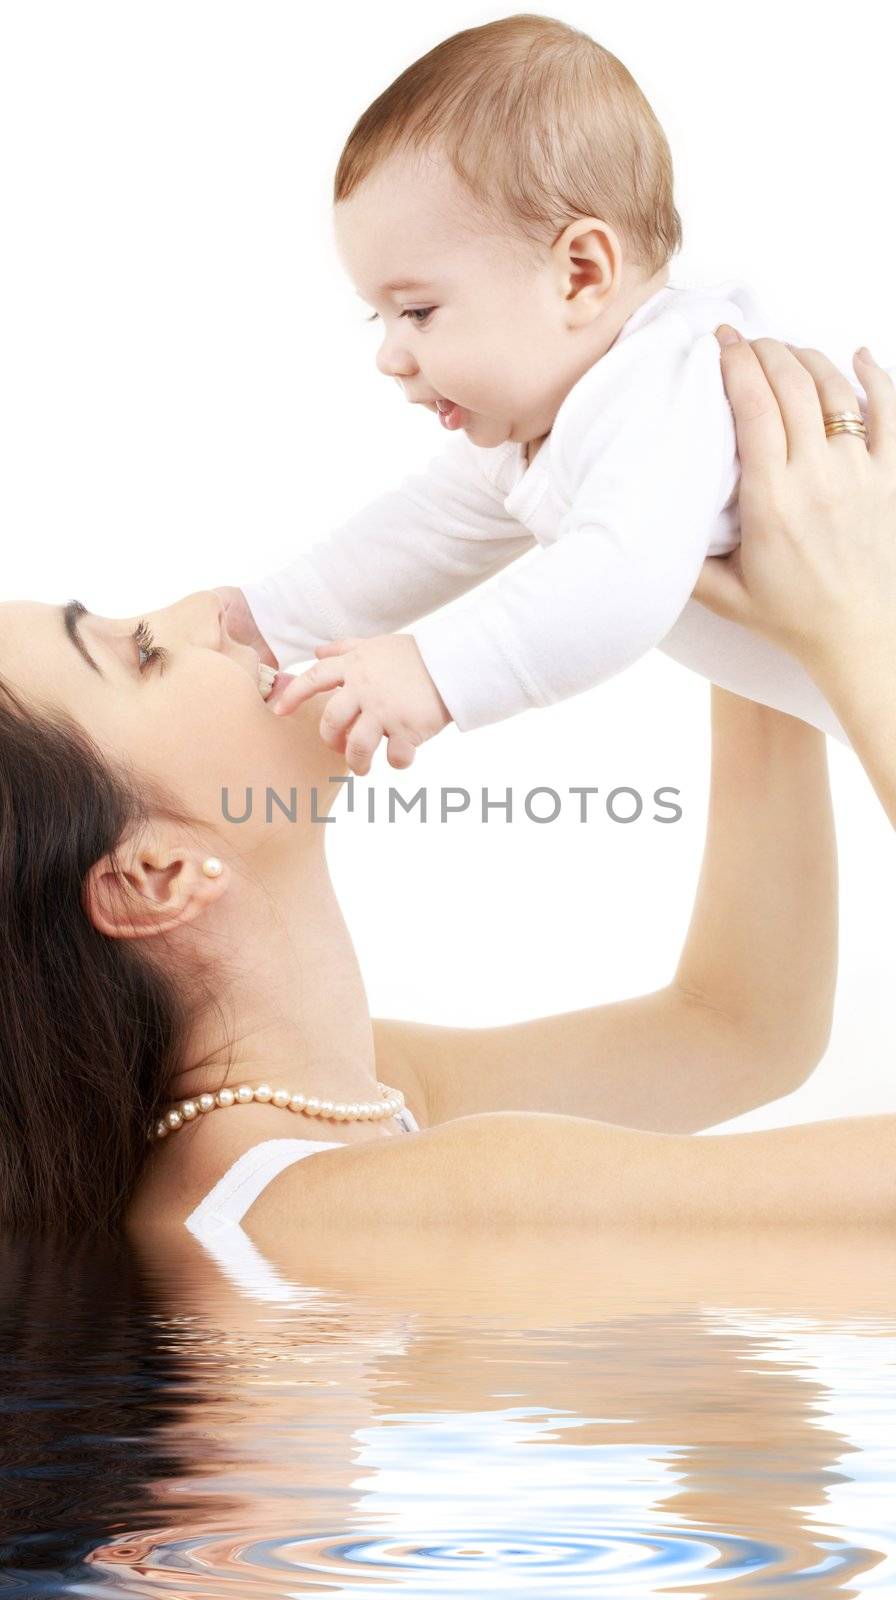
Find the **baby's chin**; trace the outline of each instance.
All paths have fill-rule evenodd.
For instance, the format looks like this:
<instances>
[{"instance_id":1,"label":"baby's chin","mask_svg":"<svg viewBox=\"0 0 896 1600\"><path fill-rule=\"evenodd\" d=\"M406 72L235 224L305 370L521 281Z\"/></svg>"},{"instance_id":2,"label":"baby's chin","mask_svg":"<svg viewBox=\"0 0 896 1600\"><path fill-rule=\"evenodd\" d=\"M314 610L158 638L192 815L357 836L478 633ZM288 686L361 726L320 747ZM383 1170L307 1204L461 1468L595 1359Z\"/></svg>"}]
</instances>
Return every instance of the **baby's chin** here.
<instances>
[{"instance_id":1,"label":"baby's chin","mask_svg":"<svg viewBox=\"0 0 896 1600\"><path fill-rule=\"evenodd\" d=\"M470 422L463 430L478 447L487 449L496 448L510 442L519 444L523 442L520 429L514 421L505 421L490 417L472 414Z\"/></svg>"}]
</instances>

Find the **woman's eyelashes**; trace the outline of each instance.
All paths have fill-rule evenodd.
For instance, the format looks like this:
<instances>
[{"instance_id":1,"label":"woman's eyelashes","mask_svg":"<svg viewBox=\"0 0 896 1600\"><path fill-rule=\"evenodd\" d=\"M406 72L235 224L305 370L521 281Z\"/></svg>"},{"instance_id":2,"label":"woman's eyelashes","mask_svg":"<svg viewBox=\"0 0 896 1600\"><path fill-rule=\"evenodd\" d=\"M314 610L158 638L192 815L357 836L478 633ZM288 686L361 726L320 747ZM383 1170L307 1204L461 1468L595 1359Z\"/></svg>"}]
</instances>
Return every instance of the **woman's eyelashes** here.
<instances>
[{"instance_id":1,"label":"woman's eyelashes","mask_svg":"<svg viewBox=\"0 0 896 1600\"><path fill-rule=\"evenodd\" d=\"M146 667L156 661L160 662L160 669L164 672L164 664L168 657L168 652L161 647L155 647L153 636L145 622L141 620L131 636L137 646L138 669L142 673ZM146 661L142 661L140 656L145 653Z\"/></svg>"}]
</instances>

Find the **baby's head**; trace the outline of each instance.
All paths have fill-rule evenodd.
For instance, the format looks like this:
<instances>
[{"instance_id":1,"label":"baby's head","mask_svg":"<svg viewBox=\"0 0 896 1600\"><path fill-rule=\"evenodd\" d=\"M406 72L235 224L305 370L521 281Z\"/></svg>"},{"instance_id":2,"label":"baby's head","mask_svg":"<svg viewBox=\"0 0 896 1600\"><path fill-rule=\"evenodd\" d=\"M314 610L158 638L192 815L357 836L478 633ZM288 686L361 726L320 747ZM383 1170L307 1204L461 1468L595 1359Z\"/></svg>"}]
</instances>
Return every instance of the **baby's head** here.
<instances>
[{"instance_id":1,"label":"baby's head","mask_svg":"<svg viewBox=\"0 0 896 1600\"><path fill-rule=\"evenodd\" d=\"M674 206L670 148L649 104L623 64L588 36L551 18L520 14L456 34L408 67L362 114L342 151L334 182L336 248L358 292L384 324L377 365L416 403L454 402L460 409L447 418L480 446L539 439L549 432L561 401L584 372L607 351L630 312L665 282L670 258L681 245L681 224Z\"/></svg>"}]
</instances>

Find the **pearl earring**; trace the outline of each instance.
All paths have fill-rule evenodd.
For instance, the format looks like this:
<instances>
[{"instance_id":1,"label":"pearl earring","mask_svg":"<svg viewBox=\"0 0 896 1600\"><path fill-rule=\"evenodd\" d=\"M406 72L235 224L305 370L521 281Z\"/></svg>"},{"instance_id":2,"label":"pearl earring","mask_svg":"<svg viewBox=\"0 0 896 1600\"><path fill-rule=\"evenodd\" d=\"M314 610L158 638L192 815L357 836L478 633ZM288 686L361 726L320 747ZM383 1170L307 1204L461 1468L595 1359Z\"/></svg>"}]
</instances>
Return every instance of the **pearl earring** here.
<instances>
[{"instance_id":1,"label":"pearl earring","mask_svg":"<svg viewBox=\"0 0 896 1600\"><path fill-rule=\"evenodd\" d=\"M202 864L202 872L209 877L215 877L219 876L223 869L222 861L215 857L208 857Z\"/></svg>"}]
</instances>

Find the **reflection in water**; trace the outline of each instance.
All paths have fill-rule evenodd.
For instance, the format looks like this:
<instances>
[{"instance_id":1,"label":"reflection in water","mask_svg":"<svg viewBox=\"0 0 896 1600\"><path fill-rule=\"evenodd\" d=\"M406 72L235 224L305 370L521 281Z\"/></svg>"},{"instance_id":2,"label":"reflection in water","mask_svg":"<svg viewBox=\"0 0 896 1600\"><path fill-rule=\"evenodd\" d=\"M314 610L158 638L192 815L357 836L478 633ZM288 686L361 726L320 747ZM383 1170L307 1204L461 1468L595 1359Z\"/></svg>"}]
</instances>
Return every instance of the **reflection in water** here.
<instances>
[{"instance_id":1,"label":"reflection in water","mask_svg":"<svg viewBox=\"0 0 896 1600\"><path fill-rule=\"evenodd\" d=\"M0 1242L0 1593L59 1595L63 1576L71 1584L93 1576L85 1559L92 1545L118 1530L147 1527L158 1521L150 1487L158 1480L174 1483L191 1468L181 1455L184 1436L178 1422L202 1375L159 1314L133 1254L115 1247Z\"/></svg>"},{"instance_id":2,"label":"reflection in water","mask_svg":"<svg viewBox=\"0 0 896 1600\"><path fill-rule=\"evenodd\" d=\"M896 1245L878 1236L631 1240L509 1231L495 1239L392 1241L330 1260L310 1243L300 1273L280 1260L239 1287L186 1237L157 1257L6 1249L0 1257L3 1407L0 1592L29 1595L228 1597L421 1595L618 1596L850 1596L896 1594L896 1307Z\"/></svg>"}]
</instances>

